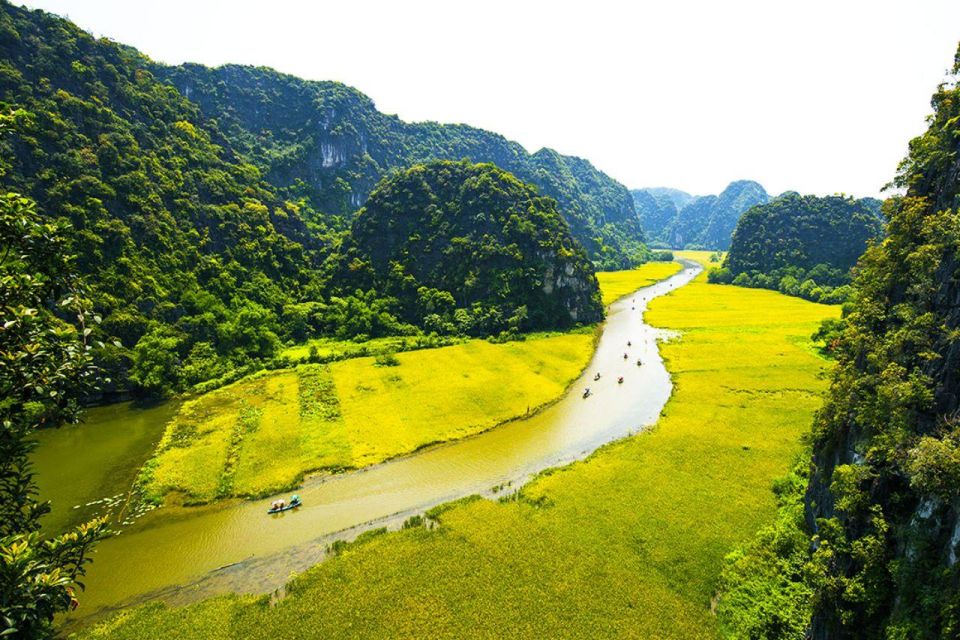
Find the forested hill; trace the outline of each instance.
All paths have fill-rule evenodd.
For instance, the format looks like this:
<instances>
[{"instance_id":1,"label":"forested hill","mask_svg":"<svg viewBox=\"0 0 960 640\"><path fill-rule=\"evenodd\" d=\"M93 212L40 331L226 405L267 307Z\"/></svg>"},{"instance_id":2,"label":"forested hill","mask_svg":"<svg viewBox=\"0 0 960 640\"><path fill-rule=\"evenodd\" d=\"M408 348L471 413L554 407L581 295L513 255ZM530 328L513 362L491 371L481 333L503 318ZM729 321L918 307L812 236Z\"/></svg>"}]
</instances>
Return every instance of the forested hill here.
<instances>
[{"instance_id":1,"label":"forested hill","mask_svg":"<svg viewBox=\"0 0 960 640\"><path fill-rule=\"evenodd\" d=\"M812 456L775 487L781 507L777 519L759 532L750 547L729 555L718 606L721 623L730 637L779 637L827 640L898 638L925 640L960 637L960 357L960 137L960 49L951 76L935 92L928 132L910 142L909 153L893 183L905 192L888 200L883 207L887 222L884 240L869 247L856 265L852 297L840 327L833 326L831 349L837 356L829 392L812 428Z\"/></svg>"},{"instance_id":2,"label":"forested hill","mask_svg":"<svg viewBox=\"0 0 960 640\"><path fill-rule=\"evenodd\" d=\"M754 205L766 203L771 199L762 186L755 181L733 181L719 195L693 196L679 190L662 188L640 189L631 191L647 239L653 247L727 250L740 215Z\"/></svg>"},{"instance_id":3,"label":"forested hill","mask_svg":"<svg viewBox=\"0 0 960 640\"><path fill-rule=\"evenodd\" d=\"M357 216L338 262L342 271L335 280L345 289L374 289L397 299L400 320L437 332L484 335L521 329L555 328L600 320L603 314L597 281L584 251L573 238L553 199L538 195L535 188L491 164L472 164L467 162L437 161L398 172L379 184Z\"/></svg>"},{"instance_id":4,"label":"forested hill","mask_svg":"<svg viewBox=\"0 0 960 640\"><path fill-rule=\"evenodd\" d=\"M960 49L951 76L932 98L934 110L927 133L912 141L895 183L907 193L891 202L886 240L869 249L857 267L856 296L839 344L840 357L829 397L814 429L813 471L806 497L808 524L819 538L824 571L814 583L817 593L812 630L814 638L956 638L960 632L960 447L960 183Z\"/></svg>"},{"instance_id":5,"label":"forested hill","mask_svg":"<svg viewBox=\"0 0 960 640\"><path fill-rule=\"evenodd\" d=\"M365 97L341 85L289 81L312 96L301 103L285 95L258 102L254 110L272 105L293 120L301 109L312 114L303 122L275 119L276 134L260 130L246 137L228 112L218 119L206 116L198 105L155 74L159 68L132 48L92 36L70 22L47 13L16 7L0 0L0 188L30 197L43 217L63 219L72 226L69 241L100 322L90 337L103 343L98 362L116 385L156 394L232 379L275 358L282 342L336 331L343 337L417 331L397 317L407 312L404 301L373 289L351 291L330 279L340 273L337 250L350 227L349 214L360 196L352 192L351 179L370 187L389 168L444 148L459 156L469 151L462 139L504 155L498 160L509 165L512 153L524 161L518 165L558 192L593 233L623 233L626 243L643 253L627 191L583 162L544 151L530 157L500 137L463 127L405 124L376 112ZM583 249L570 241L568 227L546 216L564 256L581 256ZM389 152L382 167L370 154L348 155L350 141ZM569 322L567 310L548 323L533 298L526 311L542 325ZM597 254L615 264L627 259L605 243ZM345 198L333 216L324 207L334 192ZM320 131L314 139L294 126L306 122ZM576 263L574 270L590 281L593 268ZM522 293L514 292L512 312L520 310ZM284 78L275 73L246 70L263 78ZM543 266L541 256L530 256L531 265ZM410 137L405 131L412 126L423 135ZM390 143L376 148L379 135Z\"/></svg>"},{"instance_id":6,"label":"forested hill","mask_svg":"<svg viewBox=\"0 0 960 640\"><path fill-rule=\"evenodd\" d=\"M665 248L673 248L670 243L663 239L664 230L676 220L679 208L677 200L665 194L656 192L652 189L640 189L630 191L646 238L652 247ZM694 198L690 196L685 202L690 202Z\"/></svg>"},{"instance_id":7,"label":"forested hill","mask_svg":"<svg viewBox=\"0 0 960 640\"><path fill-rule=\"evenodd\" d=\"M787 193L766 204L752 207L740 219L722 269L711 273L711 281L769 288L821 302L843 302L847 296L851 270L870 242L880 239L883 229L879 200L868 198L859 200L844 196L818 197Z\"/></svg>"},{"instance_id":8,"label":"forested hill","mask_svg":"<svg viewBox=\"0 0 960 640\"><path fill-rule=\"evenodd\" d=\"M174 367L190 383L223 374L223 361L238 365L272 356L284 332L278 320L286 306L318 292L321 236L309 227L298 204L279 197L254 166L244 161L193 104L143 69L147 62L136 51L105 40L97 40L68 21L41 11L30 11L2 2L0 6L0 111L10 115L0 137L3 189L17 191L35 200L42 214L71 223L71 252L78 256L77 267L88 283L97 314L104 319L93 336L106 342L100 362L115 379L125 380L128 370L145 389L169 385Z\"/></svg>"},{"instance_id":9,"label":"forested hill","mask_svg":"<svg viewBox=\"0 0 960 640\"><path fill-rule=\"evenodd\" d=\"M213 69L194 64L170 67L153 64L151 70L199 106L204 117L215 122L234 148L260 169L271 183L308 198L316 210L343 218L361 206L377 181L392 169L435 159L491 162L539 188L541 194L555 197L575 236L600 268L624 267L646 259L647 253L633 201L627 189L585 160L561 155L547 148L529 155L522 146L497 134L464 125L447 125L430 122L408 123L378 111L370 98L350 87L334 82L307 81L266 68L229 65Z\"/></svg>"}]
</instances>

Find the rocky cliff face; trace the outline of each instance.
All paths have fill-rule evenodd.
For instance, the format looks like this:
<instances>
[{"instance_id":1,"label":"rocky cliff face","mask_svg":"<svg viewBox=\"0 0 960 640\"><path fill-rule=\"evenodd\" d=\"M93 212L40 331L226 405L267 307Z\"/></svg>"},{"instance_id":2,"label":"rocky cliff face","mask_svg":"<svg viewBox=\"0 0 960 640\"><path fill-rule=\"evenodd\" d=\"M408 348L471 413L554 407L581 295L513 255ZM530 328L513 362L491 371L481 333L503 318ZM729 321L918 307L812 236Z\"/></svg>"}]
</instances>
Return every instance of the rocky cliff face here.
<instances>
[{"instance_id":1,"label":"rocky cliff face","mask_svg":"<svg viewBox=\"0 0 960 640\"><path fill-rule=\"evenodd\" d=\"M810 635L815 638L923 638L960 637L960 419L960 160L960 96L955 77L933 96L934 113L928 133L913 141L897 181L907 195L890 203L887 240L867 252L860 262L854 311L848 317L831 392L815 426L813 468L806 496L807 525L815 534L817 572L811 579L818 593Z\"/></svg>"}]
</instances>

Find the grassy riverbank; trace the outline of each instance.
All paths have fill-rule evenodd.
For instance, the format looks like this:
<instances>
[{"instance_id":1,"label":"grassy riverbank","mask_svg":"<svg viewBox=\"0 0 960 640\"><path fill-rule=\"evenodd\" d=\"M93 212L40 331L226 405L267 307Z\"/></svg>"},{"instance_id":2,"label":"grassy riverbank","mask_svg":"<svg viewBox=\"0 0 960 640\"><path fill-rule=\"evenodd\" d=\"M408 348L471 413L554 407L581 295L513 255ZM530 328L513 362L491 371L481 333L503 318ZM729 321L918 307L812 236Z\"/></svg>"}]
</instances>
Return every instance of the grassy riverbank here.
<instances>
[{"instance_id":1,"label":"grassy riverbank","mask_svg":"<svg viewBox=\"0 0 960 640\"><path fill-rule=\"evenodd\" d=\"M520 497L503 503L469 499L442 511L438 528L413 527L398 533L370 537L293 580L283 601L271 605L268 598L222 597L177 610L154 604L126 611L84 635L97 638L232 637L260 638L353 637L603 637L711 638L718 634L710 603L723 555L753 534L774 512L770 481L786 472L819 401L824 363L806 343L821 319L838 314L838 310L767 291L708 285L704 277L651 305L650 323L682 332L682 338L662 347L677 388L655 429L607 446L585 461L549 473L527 486Z\"/></svg>"},{"instance_id":2,"label":"grassy riverbank","mask_svg":"<svg viewBox=\"0 0 960 640\"><path fill-rule=\"evenodd\" d=\"M607 306L622 297L637 290L669 277L680 271L682 267L678 262L648 262L635 269L618 271L598 272L597 277L600 285L603 305Z\"/></svg>"}]
</instances>

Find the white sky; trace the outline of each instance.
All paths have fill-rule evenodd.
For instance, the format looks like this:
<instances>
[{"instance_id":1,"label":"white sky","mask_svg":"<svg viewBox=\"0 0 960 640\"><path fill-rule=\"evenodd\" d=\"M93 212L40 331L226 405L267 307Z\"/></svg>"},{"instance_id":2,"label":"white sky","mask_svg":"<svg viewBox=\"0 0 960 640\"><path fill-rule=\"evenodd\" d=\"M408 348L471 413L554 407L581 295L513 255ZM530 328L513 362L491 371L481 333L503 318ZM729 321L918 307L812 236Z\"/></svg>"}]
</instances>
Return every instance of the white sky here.
<instances>
[{"instance_id":1,"label":"white sky","mask_svg":"<svg viewBox=\"0 0 960 640\"><path fill-rule=\"evenodd\" d=\"M576 2L520 0L375 2L371 0L304 1L233 1L28 0L26 5L65 15L87 30L136 47L158 61L263 64L304 78L340 80L368 94L381 110L411 120L462 122L501 133L533 151L545 146L585 158L629 187L671 186L697 193L718 193L731 179L757 179L773 194L790 188L804 193L874 195L892 176L910 138L924 131L930 96L950 65L960 36L960 0L776 0L617 2L598 0Z\"/></svg>"}]
</instances>

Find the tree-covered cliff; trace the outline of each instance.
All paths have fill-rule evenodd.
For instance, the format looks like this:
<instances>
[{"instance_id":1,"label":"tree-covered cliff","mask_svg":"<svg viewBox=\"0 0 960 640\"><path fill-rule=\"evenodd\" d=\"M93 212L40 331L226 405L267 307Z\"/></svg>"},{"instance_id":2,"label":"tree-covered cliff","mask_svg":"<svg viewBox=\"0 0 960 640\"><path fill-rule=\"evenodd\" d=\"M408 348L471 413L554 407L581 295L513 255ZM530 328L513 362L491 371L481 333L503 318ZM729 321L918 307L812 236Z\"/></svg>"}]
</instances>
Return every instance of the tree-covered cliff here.
<instances>
[{"instance_id":1,"label":"tree-covered cliff","mask_svg":"<svg viewBox=\"0 0 960 640\"><path fill-rule=\"evenodd\" d=\"M951 76L935 94L928 132L913 140L895 182L905 193L888 201L886 239L867 250L857 266L852 303L833 348L839 357L826 401L814 424L810 467L802 466L784 486L781 515L749 548L731 556L725 575L718 611L730 636L761 638L960 638L960 304L960 50Z\"/></svg>"},{"instance_id":2,"label":"tree-covered cliff","mask_svg":"<svg viewBox=\"0 0 960 640\"><path fill-rule=\"evenodd\" d=\"M618 268L638 263L648 257L640 225L628 190L585 160L559 154L548 148L529 155L522 146L497 134L460 124L449 125L432 122L409 123L378 111L372 100L357 90L338 83L307 81L265 68L229 65L213 69L194 64L173 67L154 65L150 69L199 106L205 118L214 120L236 149L260 169L271 183L308 198L316 210L345 219L363 203L377 181L392 169L435 159L491 162L539 188L541 194L555 198L575 237L582 243L591 259L604 268Z\"/></svg>"},{"instance_id":3,"label":"tree-covered cliff","mask_svg":"<svg viewBox=\"0 0 960 640\"><path fill-rule=\"evenodd\" d=\"M602 318L599 289L591 264L571 234L553 199L539 195L535 188L491 164L437 161L407 169L380 182L356 217L338 260L340 270L335 280L346 292L353 288L373 289L395 299L398 318L433 332L481 335L514 330L566 327L576 322L593 322Z\"/></svg>"},{"instance_id":4,"label":"tree-covered cliff","mask_svg":"<svg viewBox=\"0 0 960 640\"><path fill-rule=\"evenodd\" d=\"M812 474L806 496L807 522L815 537L821 574L813 578L816 597L812 628L814 638L877 637L943 638L960 636L960 421L960 159L960 50L952 77L934 96L929 131L910 142L910 153L900 168L895 184L907 191L891 203L886 241L867 251L858 268L857 293L839 344L840 357L828 399L814 427Z\"/></svg>"},{"instance_id":5,"label":"tree-covered cliff","mask_svg":"<svg viewBox=\"0 0 960 640\"><path fill-rule=\"evenodd\" d=\"M656 188L635 190L631 192L647 238L652 246L669 248L712 249L724 250L728 248L738 220L743 213L755 205L767 203L770 198L762 186L756 182L743 180L730 183L720 194L695 197L677 189Z\"/></svg>"},{"instance_id":6,"label":"tree-covered cliff","mask_svg":"<svg viewBox=\"0 0 960 640\"><path fill-rule=\"evenodd\" d=\"M883 226L879 201L871 198L858 200L843 196L818 197L787 193L764 205L755 206L741 216L722 268L710 272L710 281L773 289L819 302L839 303L848 297L851 270L870 242L880 239Z\"/></svg>"}]
</instances>

